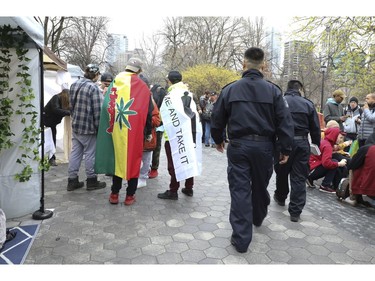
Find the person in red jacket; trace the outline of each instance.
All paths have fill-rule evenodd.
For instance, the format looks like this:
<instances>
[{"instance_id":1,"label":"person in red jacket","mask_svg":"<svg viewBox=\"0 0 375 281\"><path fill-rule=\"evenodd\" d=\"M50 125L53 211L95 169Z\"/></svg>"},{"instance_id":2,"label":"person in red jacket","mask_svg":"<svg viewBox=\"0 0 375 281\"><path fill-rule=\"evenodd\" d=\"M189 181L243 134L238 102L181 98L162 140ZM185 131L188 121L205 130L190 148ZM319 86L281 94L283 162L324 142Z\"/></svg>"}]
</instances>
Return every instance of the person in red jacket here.
<instances>
[{"instance_id":1,"label":"person in red jacket","mask_svg":"<svg viewBox=\"0 0 375 281\"><path fill-rule=\"evenodd\" d=\"M337 186L341 179L335 178L336 174L340 174L338 168L346 166L346 159L343 159L339 162L332 158L333 148L337 142L339 138L341 133L339 128L328 128L325 132L325 136L320 145L320 155L311 155L309 161L310 169L310 173L307 179L308 186L314 188L315 186L313 182L318 179L324 177L319 189L320 191L330 193L334 193Z\"/></svg>"}]
</instances>

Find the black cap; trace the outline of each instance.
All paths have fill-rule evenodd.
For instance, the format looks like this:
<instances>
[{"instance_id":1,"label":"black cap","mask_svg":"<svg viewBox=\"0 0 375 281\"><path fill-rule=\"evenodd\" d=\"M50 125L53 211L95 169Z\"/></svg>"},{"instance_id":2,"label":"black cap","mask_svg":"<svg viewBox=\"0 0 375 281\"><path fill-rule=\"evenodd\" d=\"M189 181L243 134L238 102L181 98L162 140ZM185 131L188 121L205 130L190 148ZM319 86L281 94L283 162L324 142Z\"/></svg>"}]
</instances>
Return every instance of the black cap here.
<instances>
[{"instance_id":1,"label":"black cap","mask_svg":"<svg viewBox=\"0 0 375 281\"><path fill-rule=\"evenodd\" d=\"M113 75L107 72L106 72L102 74L101 75L101 81L104 82L112 82L113 80Z\"/></svg>"},{"instance_id":2,"label":"black cap","mask_svg":"<svg viewBox=\"0 0 375 281\"><path fill-rule=\"evenodd\" d=\"M182 76L180 72L176 71L170 71L167 77L169 81L173 84L174 84L181 81L182 80Z\"/></svg>"}]
</instances>

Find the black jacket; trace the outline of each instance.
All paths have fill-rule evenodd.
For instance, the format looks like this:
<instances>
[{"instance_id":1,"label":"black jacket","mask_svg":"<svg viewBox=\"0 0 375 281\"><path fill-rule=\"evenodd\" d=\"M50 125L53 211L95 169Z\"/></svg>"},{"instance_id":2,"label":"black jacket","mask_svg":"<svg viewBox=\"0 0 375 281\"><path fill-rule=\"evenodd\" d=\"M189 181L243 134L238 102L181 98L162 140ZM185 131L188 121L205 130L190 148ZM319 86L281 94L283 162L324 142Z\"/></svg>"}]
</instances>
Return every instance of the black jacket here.
<instances>
[{"instance_id":1,"label":"black jacket","mask_svg":"<svg viewBox=\"0 0 375 281\"><path fill-rule=\"evenodd\" d=\"M62 118L70 115L70 111L68 110L64 110L62 107L60 96L59 94L55 94L46 105L44 108L44 125L48 127L55 126L61 123Z\"/></svg>"},{"instance_id":2,"label":"black jacket","mask_svg":"<svg viewBox=\"0 0 375 281\"><path fill-rule=\"evenodd\" d=\"M319 119L315 108L313 102L305 98L300 95L299 91L291 89L285 92L284 96L289 106L289 109L291 113L294 124L294 134L297 136L306 136L310 133L311 138L312 142L318 146L320 146L321 133Z\"/></svg>"},{"instance_id":3,"label":"black jacket","mask_svg":"<svg viewBox=\"0 0 375 281\"><path fill-rule=\"evenodd\" d=\"M222 143L223 139L223 131L226 125L229 139L233 139L240 138L247 135L253 135L268 136L274 139L284 155L289 155L293 141L294 134L293 121L290 112L279 88L275 85L263 79L263 74L257 70L247 70L243 74L241 79L228 85L223 88L215 104L212 115L211 122L211 134L216 144Z\"/></svg>"}]
</instances>

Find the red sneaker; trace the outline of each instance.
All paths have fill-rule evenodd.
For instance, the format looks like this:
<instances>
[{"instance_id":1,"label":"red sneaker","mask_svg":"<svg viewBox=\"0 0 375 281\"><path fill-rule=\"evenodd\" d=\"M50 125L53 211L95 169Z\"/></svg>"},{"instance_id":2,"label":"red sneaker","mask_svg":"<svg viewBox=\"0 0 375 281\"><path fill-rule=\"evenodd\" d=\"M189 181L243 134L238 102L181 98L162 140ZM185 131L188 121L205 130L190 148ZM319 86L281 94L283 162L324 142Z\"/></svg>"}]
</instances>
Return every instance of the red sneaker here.
<instances>
[{"instance_id":1,"label":"red sneaker","mask_svg":"<svg viewBox=\"0 0 375 281\"><path fill-rule=\"evenodd\" d=\"M111 193L109 198L109 202L112 204L118 204L119 202L118 197L119 199L119 194L115 194Z\"/></svg>"},{"instance_id":2,"label":"red sneaker","mask_svg":"<svg viewBox=\"0 0 375 281\"><path fill-rule=\"evenodd\" d=\"M333 189L329 187L326 187L321 185L319 189L319 191L327 193L331 193L332 194L337 192Z\"/></svg>"},{"instance_id":3,"label":"red sneaker","mask_svg":"<svg viewBox=\"0 0 375 281\"><path fill-rule=\"evenodd\" d=\"M135 195L126 195L126 197L124 203L126 205L131 205L136 201L135 199Z\"/></svg>"},{"instance_id":4,"label":"red sneaker","mask_svg":"<svg viewBox=\"0 0 375 281\"><path fill-rule=\"evenodd\" d=\"M151 169L149 173L149 178L156 178L158 175L158 171L155 169Z\"/></svg>"}]
</instances>

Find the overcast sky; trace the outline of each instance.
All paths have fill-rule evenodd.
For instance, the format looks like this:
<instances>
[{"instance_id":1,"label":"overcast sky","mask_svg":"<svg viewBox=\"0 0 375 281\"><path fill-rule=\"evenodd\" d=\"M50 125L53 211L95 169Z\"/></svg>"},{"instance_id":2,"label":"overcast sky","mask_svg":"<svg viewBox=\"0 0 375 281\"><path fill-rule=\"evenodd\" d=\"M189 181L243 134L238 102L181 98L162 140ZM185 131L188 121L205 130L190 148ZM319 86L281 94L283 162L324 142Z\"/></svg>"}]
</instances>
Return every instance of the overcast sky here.
<instances>
[{"instance_id":1,"label":"overcast sky","mask_svg":"<svg viewBox=\"0 0 375 281\"><path fill-rule=\"evenodd\" d=\"M133 23L138 21L129 17L117 16L110 16L110 24L108 30L111 33L119 34L123 34L127 36L129 44L129 50L133 50L134 48L139 47L139 42L143 37L147 37L161 29L163 25L163 21L166 17L160 15L156 13L155 14L148 16L146 20L142 20L135 24ZM266 25L271 27L272 26L278 29L278 32L282 32L288 29L288 25L293 17L287 16L282 16L274 17L264 16ZM256 17L250 15L251 18Z\"/></svg>"}]
</instances>

